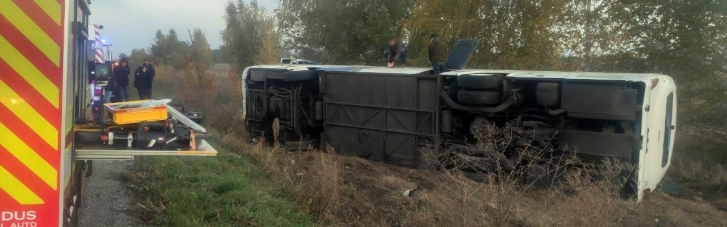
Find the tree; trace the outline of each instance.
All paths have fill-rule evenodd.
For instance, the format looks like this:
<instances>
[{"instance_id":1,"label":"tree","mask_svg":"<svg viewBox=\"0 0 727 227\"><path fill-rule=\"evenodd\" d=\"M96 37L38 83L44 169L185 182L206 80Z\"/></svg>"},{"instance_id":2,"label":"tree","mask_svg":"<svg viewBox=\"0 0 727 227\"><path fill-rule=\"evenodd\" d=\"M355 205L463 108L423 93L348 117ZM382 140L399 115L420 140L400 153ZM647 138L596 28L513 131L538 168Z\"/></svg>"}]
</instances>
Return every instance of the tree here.
<instances>
[{"instance_id":1,"label":"tree","mask_svg":"<svg viewBox=\"0 0 727 227\"><path fill-rule=\"evenodd\" d=\"M365 63L372 64L381 62L383 52L387 38L393 35L400 35L400 22L410 14L414 0L349 0L345 1L335 0L282 0L277 12L278 24L279 29L283 32L286 48L296 50L300 57L339 64L356 64Z\"/></svg>"},{"instance_id":2,"label":"tree","mask_svg":"<svg viewBox=\"0 0 727 227\"><path fill-rule=\"evenodd\" d=\"M222 32L223 45L222 49L225 50L225 58L231 63L232 69L236 74L242 71L246 67L254 64L259 55L264 44L265 35L267 34L265 24L273 24L274 17L266 12L263 8L259 7L256 0L252 0L249 4L245 4L242 0L238 0L237 3L233 2L228 2L225 9L225 17L226 27Z\"/></svg>"},{"instance_id":3,"label":"tree","mask_svg":"<svg viewBox=\"0 0 727 227\"><path fill-rule=\"evenodd\" d=\"M189 64L194 71L200 84L201 84L210 66L212 59L212 51L208 42L205 35L201 29L195 28L193 32L188 31L190 36L189 51Z\"/></svg>"},{"instance_id":4,"label":"tree","mask_svg":"<svg viewBox=\"0 0 727 227\"><path fill-rule=\"evenodd\" d=\"M174 29L170 29L167 35L166 35L159 29L155 35L155 43L150 47L151 52L160 64L161 63L176 67L184 68L186 60L185 61L186 55L187 43L180 41L176 32Z\"/></svg>"},{"instance_id":5,"label":"tree","mask_svg":"<svg viewBox=\"0 0 727 227\"><path fill-rule=\"evenodd\" d=\"M273 21L264 21L261 25L260 30L263 41L262 46L260 49L260 53L256 56L255 60L256 64L275 64L279 62L281 50L280 49L278 34L275 30Z\"/></svg>"},{"instance_id":6,"label":"tree","mask_svg":"<svg viewBox=\"0 0 727 227\"><path fill-rule=\"evenodd\" d=\"M593 71L605 70L612 71L622 67L631 67L619 63L619 59L630 58L629 36L626 31L629 25L630 21L619 19L620 15L624 14L628 9L618 6L619 1L609 0L570 0L566 4L562 14L564 18L562 25L555 28L560 35L558 41L563 49L564 57L570 60L567 64L571 64L563 68L570 70Z\"/></svg>"},{"instance_id":7,"label":"tree","mask_svg":"<svg viewBox=\"0 0 727 227\"><path fill-rule=\"evenodd\" d=\"M722 51L725 46L725 34L727 34L727 3L718 0L668 1L641 0L629 3L621 3L619 7L631 9L632 13L621 16L630 20L629 33L636 57L647 59L645 71L668 73L685 79L691 77L708 75L718 71L723 71L725 55Z\"/></svg>"},{"instance_id":8,"label":"tree","mask_svg":"<svg viewBox=\"0 0 727 227\"><path fill-rule=\"evenodd\" d=\"M215 63L229 63L224 57L224 51L221 46L220 48L212 50L212 62Z\"/></svg>"},{"instance_id":9,"label":"tree","mask_svg":"<svg viewBox=\"0 0 727 227\"><path fill-rule=\"evenodd\" d=\"M130 56L129 57L129 65L132 70L133 70L141 64L144 59L148 59L152 57L150 54L149 55L145 49L138 48L140 49L133 49Z\"/></svg>"},{"instance_id":10,"label":"tree","mask_svg":"<svg viewBox=\"0 0 727 227\"><path fill-rule=\"evenodd\" d=\"M158 58L161 58L169 55L168 45L166 43L166 36L159 28L155 34L155 41L150 48L150 52L155 56ZM158 60L161 61L161 59Z\"/></svg>"},{"instance_id":11,"label":"tree","mask_svg":"<svg viewBox=\"0 0 727 227\"><path fill-rule=\"evenodd\" d=\"M562 24L563 18L561 14L568 0L538 0L534 1L524 0L509 1L487 0L454 1L444 0L417 0L411 15L403 24L411 32L412 38L409 46L414 52L413 60L422 64L427 63L426 46L429 42L429 35L433 33L440 33L440 39L451 46L458 39L480 39L480 44L476 53L470 61L470 65L488 68L517 69L552 69L558 66L562 53L557 41L558 34L555 29Z\"/></svg>"}]
</instances>

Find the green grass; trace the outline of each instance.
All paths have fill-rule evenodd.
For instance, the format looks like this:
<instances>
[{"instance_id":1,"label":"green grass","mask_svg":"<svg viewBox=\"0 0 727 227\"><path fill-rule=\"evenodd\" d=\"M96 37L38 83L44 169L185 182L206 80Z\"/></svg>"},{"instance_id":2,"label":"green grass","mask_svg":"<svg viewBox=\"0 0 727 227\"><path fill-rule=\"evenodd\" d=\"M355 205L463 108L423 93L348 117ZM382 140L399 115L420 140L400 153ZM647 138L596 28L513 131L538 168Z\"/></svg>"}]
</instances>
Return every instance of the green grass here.
<instances>
[{"instance_id":1,"label":"green grass","mask_svg":"<svg viewBox=\"0 0 727 227\"><path fill-rule=\"evenodd\" d=\"M709 165L719 164L723 165L727 165L727 141L720 139L716 139L709 135L680 135L675 142L675 149L674 154L677 158L674 160L681 160L702 162Z\"/></svg>"},{"instance_id":2,"label":"green grass","mask_svg":"<svg viewBox=\"0 0 727 227\"><path fill-rule=\"evenodd\" d=\"M125 175L134 187L134 200L143 206L141 216L153 226L191 227L264 226L314 226L313 221L292 201L284 196L282 189L269 179L251 157L233 153L229 150L241 151L241 148L225 149L221 144L208 140L219 152L216 157L143 157L137 158L137 168L132 172ZM174 82L171 78L171 71L159 66L157 72L159 78L154 80L153 98L172 98L174 93ZM130 92L133 99L138 99L136 89L131 88Z\"/></svg>"},{"instance_id":3,"label":"green grass","mask_svg":"<svg viewBox=\"0 0 727 227\"><path fill-rule=\"evenodd\" d=\"M708 148L708 150L709 158L718 164L727 165L727 142L723 141L719 143L712 147Z\"/></svg>"},{"instance_id":4,"label":"green grass","mask_svg":"<svg viewBox=\"0 0 727 227\"><path fill-rule=\"evenodd\" d=\"M311 219L291 201L285 198L283 194L248 157L231 153L214 143L219 153L217 157L144 157L137 160L138 169L127 176L131 182L138 186L135 193L137 201L151 211L144 211L151 214L147 218L153 225L182 227L187 226L199 227L204 226L315 226Z\"/></svg>"}]
</instances>

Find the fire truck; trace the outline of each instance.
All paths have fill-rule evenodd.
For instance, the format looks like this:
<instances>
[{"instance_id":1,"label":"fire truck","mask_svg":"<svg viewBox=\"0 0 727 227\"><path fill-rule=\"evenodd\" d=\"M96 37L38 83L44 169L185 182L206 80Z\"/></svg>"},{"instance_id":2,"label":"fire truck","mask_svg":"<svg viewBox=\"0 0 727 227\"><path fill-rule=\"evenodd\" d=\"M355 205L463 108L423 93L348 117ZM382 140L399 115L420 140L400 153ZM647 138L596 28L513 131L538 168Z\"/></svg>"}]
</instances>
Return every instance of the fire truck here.
<instances>
[{"instance_id":1,"label":"fire truck","mask_svg":"<svg viewBox=\"0 0 727 227\"><path fill-rule=\"evenodd\" d=\"M145 155L180 156L215 156L217 152L203 139L210 133L189 116L201 116L201 113L188 113L182 105L174 104L168 100L145 100L97 105L101 110L99 117L89 117L93 103L103 102L103 94L95 94L95 87L103 87L107 78L104 74L110 71L106 64L91 65L87 58L89 33L90 0L0 0L0 227L22 227L75 226L82 198L84 178L91 173L92 160L126 160Z\"/></svg>"}]
</instances>

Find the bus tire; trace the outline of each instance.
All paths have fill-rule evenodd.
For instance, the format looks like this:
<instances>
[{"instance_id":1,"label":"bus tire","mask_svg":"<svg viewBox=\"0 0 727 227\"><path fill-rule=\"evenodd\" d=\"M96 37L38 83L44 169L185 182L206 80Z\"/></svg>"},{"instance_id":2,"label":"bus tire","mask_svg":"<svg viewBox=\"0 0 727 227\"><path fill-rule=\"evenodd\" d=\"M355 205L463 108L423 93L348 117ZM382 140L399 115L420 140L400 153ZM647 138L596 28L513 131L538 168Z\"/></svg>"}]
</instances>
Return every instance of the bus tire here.
<instances>
[{"instance_id":1,"label":"bus tire","mask_svg":"<svg viewBox=\"0 0 727 227\"><path fill-rule=\"evenodd\" d=\"M90 177L92 175L93 171L93 162L92 160L89 160L85 161L85 172L84 176L86 177Z\"/></svg>"},{"instance_id":2,"label":"bus tire","mask_svg":"<svg viewBox=\"0 0 727 227\"><path fill-rule=\"evenodd\" d=\"M463 90L459 90L457 96L457 101L464 104L477 105L490 106L499 105L501 98L501 94L497 91L481 91Z\"/></svg>"},{"instance_id":3,"label":"bus tire","mask_svg":"<svg viewBox=\"0 0 727 227\"><path fill-rule=\"evenodd\" d=\"M503 75L488 75L490 76L480 75L477 76L473 75L461 75L457 77L457 83L458 87L463 88L475 90L500 90L503 84L505 76Z\"/></svg>"},{"instance_id":4,"label":"bus tire","mask_svg":"<svg viewBox=\"0 0 727 227\"><path fill-rule=\"evenodd\" d=\"M305 81L317 79L318 77L317 71L313 70L304 70L302 71L295 71L285 72L282 76L283 80L286 81L290 82L297 81Z\"/></svg>"}]
</instances>

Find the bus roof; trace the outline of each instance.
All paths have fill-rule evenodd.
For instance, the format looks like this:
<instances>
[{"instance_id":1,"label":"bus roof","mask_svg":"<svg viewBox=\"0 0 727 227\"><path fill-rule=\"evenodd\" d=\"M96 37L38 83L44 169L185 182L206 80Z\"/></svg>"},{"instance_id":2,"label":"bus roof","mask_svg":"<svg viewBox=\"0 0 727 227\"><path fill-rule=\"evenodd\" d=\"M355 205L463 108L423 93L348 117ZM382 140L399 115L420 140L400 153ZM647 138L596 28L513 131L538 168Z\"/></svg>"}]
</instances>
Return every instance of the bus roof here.
<instances>
[{"instance_id":1,"label":"bus roof","mask_svg":"<svg viewBox=\"0 0 727 227\"><path fill-rule=\"evenodd\" d=\"M618 73L596 72L574 72L552 71L503 70L484 69L465 69L461 70L454 70L440 74L446 76L473 75L478 75L505 74L509 77L514 78L522 78L563 79L608 80L639 81L643 81L655 78L662 78L667 76L659 74L633 73ZM431 72L431 68L392 68L373 66L351 65L263 65L259 66L252 66L251 69L271 69L295 71L302 70L319 70L329 72L350 72L379 74L401 74L405 75L428 74Z\"/></svg>"}]
</instances>

